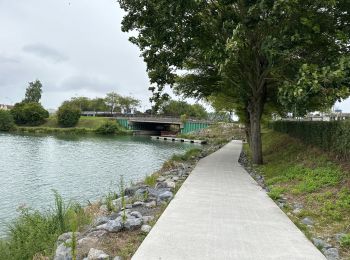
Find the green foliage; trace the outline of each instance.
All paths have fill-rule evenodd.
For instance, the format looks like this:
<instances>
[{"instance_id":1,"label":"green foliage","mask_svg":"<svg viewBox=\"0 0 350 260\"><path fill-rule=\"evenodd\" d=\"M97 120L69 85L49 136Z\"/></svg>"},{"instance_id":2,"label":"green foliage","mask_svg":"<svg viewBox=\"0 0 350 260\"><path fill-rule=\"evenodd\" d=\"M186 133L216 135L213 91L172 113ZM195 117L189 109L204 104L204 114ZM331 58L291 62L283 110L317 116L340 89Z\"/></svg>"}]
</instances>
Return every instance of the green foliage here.
<instances>
[{"instance_id":1,"label":"green foliage","mask_svg":"<svg viewBox=\"0 0 350 260\"><path fill-rule=\"evenodd\" d=\"M193 148L189 150L184 153L186 154L180 155L174 154L171 159L171 160L176 161L188 161L196 157L200 154L202 150L198 148Z\"/></svg>"},{"instance_id":2,"label":"green foliage","mask_svg":"<svg viewBox=\"0 0 350 260\"><path fill-rule=\"evenodd\" d=\"M36 82L30 82L28 87L27 87L25 95L25 99L22 101L25 103L39 103L41 98L42 90L42 85L40 81L38 80L34 81Z\"/></svg>"},{"instance_id":3,"label":"green foliage","mask_svg":"<svg viewBox=\"0 0 350 260\"><path fill-rule=\"evenodd\" d=\"M341 246L346 247L350 247L350 234L347 234L341 238L340 242Z\"/></svg>"},{"instance_id":4,"label":"green foliage","mask_svg":"<svg viewBox=\"0 0 350 260\"><path fill-rule=\"evenodd\" d=\"M9 131L15 127L14 122L14 120L12 114L11 115L10 111L0 110L0 131Z\"/></svg>"},{"instance_id":5,"label":"green foliage","mask_svg":"<svg viewBox=\"0 0 350 260\"><path fill-rule=\"evenodd\" d=\"M281 187L273 187L269 193L268 194L270 197L271 198L274 200L280 199L282 194L286 191L286 189Z\"/></svg>"},{"instance_id":6,"label":"green foliage","mask_svg":"<svg viewBox=\"0 0 350 260\"><path fill-rule=\"evenodd\" d=\"M112 212L113 211L115 210L115 207L113 203L113 200L117 199L118 197L117 193L110 191L109 192L106 196L105 199L105 203L107 207L108 211Z\"/></svg>"},{"instance_id":7,"label":"green foliage","mask_svg":"<svg viewBox=\"0 0 350 260\"><path fill-rule=\"evenodd\" d=\"M138 46L147 65L147 69L150 80L154 87L150 88L154 95L151 101L162 101L164 89L168 85L174 87L176 93L188 97L209 99L215 106L228 111L234 109L242 122L247 125L248 140L251 140L252 158L255 164L262 164L260 121L263 116L272 112L283 113L291 109L289 105L281 106L279 95L283 95L291 89L299 93L299 86L306 94L300 103L305 109L319 107L349 95L348 87L350 70L347 64L349 37L349 19L347 13L349 6L345 1L298 0L288 1L197 1L193 0L183 1L151 0L147 1L119 0L120 6L126 13L122 22L122 31L138 33L129 40ZM285 104L294 102L281 102Z\"/></svg>"},{"instance_id":8,"label":"green foliage","mask_svg":"<svg viewBox=\"0 0 350 260\"><path fill-rule=\"evenodd\" d=\"M169 116L179 117L183 115L185 115L188 117L196 118L201 119L206 119L208 115L206 110L202 105L198 104L194 104L192 105L184 101L181 101L169 100L162 105L160 109L160 113L164 115Z\"/></svg>"},{"instance_id":9,"label":"green foliage","mask_svg":"<svg viewBox=\"0 0 350 260\"><path fill-rule=\"evenodd\" d=\"M85 213L84 209L77 203L65 204L59 194L55 191L55 207L49 211L43 212L22 207L20 215L9 227L9 232L7 237L0 241L0 259L12 259L17 260L28 259L32 259L35 254L39 253L45 256L51 257L53 254L56 246L55 244L57 239L60 234L79 228L90 223L91 221L91 217Z\"/></svg>"},{"instance_id":10,"label":"green foliage","mask_svg":"<svg viewBox=\"0 0 350 260\"><path fill-rule=\"evenodd\" d=\"M49 113L43 108L41 104L34 102L20 102L22 103L17 103L11 111L12 114L16 124L21 125L29 125L34 126L39 125L45 122L45 119L49 117Z\"/></svg>"},{"instance_id":11,"label":"green foliage","mask_svg":"<svg viewBox=\"0 0 350 260\"><path fill-rule=\"evenodd\" d=\"M277 121L272 123L272 128L276 131L288 134L299 139L305 143L310 145L314 145L322 149L327 152L335 153L338 157L343 158L349 158L350 154L350 121L335 121L327 122L323 121L319 122L305 121Z\"/></svg>"},{"instance_id":12,"label":"green foliage","mask_svg":"<svg viewBox=\"0 0 350 260\"><path fill-rule=\"evenodd\" d=\"M153 174L152 175L146 176L144 180L144 183L149 186L152 187L154 187L156 185L157 181L157 175Z\"/></svg>"},{"instance_id":13,"label":"green foliage","mask_svg":"<svg viewBox=\"0 0 350 260\"><path fill-rule=\"evenodd\" d=\"M65 104L64 104L60 106L57 112L57 116L58 124L63 127L74 127L79 121L81 114L81 110L77 107Z\"/></svg>"},{"instance_id":14,"label":"green foliage","mask_svg":"<svg viewBox=\"0 0 350 260\"><path fill-rule=\"evenodd\" d=\"M96 133L99 134L105 134L103 135L113 134L117 133L119 130L119 126L116 121L114 121L108 120L95 130Z\"/></svg>"}]
</instances>

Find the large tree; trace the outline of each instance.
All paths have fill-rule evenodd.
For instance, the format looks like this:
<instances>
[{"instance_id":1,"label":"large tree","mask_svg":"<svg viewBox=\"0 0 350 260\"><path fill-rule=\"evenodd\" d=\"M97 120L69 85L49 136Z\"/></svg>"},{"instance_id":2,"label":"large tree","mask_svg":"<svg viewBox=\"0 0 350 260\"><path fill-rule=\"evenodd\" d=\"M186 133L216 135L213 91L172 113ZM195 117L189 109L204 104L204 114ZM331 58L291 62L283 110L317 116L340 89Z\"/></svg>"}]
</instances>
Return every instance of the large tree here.
<instances>
[{"instance_id":1,"label":"large tree","mask_svg":"<svg viewBox=\"0 0 350 260\"><path fill-rule=\"evenodd\" d=\"M340 62L340 57L347 54L349 45L348 32L348 4L346 0L337 1L325 0L212 0L208 1L188 0L171 1L165 0L150 0L146 1L128 0L119 0L120 5L127 13L122 22L122 30L127 31L137 31L137 36L131 37L130 41L139 46L146 64L151 83L157 86L154 90L156 99L161 97L160 93L166 85L174 86L178 93L183 95L202 98L215 97L222 95L229 97L239 115L247 126L254 164L262 164L261 119L266 108L280 110L279 95L284 89L297 84L303 75L301 71L306 66L316 67L315 71L328 67L336 67ZM331 103L338 99L347 95L343 84L338 84L319 82L318 86L324 89L331 89L325 97ZM320 106L324 100L320 97L312 106ZM309 98L302 103L308 107ZM294 95L284 94L287 99Z\"/></svg>"}]
</instances>

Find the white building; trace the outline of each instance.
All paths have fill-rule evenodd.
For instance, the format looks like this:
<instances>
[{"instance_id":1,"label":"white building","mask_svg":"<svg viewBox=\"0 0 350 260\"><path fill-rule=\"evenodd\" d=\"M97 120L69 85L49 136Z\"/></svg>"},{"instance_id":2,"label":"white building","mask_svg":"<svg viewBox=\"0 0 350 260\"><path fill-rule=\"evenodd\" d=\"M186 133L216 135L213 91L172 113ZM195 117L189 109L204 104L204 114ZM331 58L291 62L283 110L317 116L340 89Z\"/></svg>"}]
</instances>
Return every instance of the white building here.
<instances>
[{"instance_id":1,"label":"white building","mask_svg":"<svg viewBox=\"0 0 350 260\"><path fill-rule=\"evenodd\" d=\"M13 108L13 106L4 104L0 104L0 110L9 110Z\"/></svg>"}]
</instances>

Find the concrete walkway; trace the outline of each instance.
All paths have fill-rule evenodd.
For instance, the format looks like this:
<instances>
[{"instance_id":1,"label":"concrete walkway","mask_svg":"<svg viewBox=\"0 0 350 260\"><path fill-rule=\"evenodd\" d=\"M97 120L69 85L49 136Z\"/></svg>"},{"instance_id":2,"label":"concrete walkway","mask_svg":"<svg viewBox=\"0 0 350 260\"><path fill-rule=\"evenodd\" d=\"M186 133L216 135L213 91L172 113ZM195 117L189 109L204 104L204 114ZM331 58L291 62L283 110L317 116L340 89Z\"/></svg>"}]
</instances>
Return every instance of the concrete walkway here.
<instances>
[{"instance_id":1,"label":"concrete walkway","mask_svg":"<svg viewBox=\"0 0 350 260\"><path fill-rule=\"evenodd\" d=\"M274 259L292 260L296 259L305 260L320 260L325 258L267 195L261 188L237 162L241 149L242 144L238 141L233 141L215 153L201 160L176 195L137 251L132 260L181 260L196 259L200 260L251 259L263 260Z\"/></svg>"}]
</instances>

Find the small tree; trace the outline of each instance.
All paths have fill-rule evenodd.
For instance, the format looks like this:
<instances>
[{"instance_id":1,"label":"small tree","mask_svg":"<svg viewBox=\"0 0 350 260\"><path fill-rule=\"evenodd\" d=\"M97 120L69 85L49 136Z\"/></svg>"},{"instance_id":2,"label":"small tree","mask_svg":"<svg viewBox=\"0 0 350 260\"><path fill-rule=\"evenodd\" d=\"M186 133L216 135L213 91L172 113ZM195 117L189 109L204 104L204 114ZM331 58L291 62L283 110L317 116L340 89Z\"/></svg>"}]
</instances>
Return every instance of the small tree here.
<instances>
[{"instance_id":1,"label":"small tree","mask_svg":"<svg viewBox=\"0 0 350 260\"><path fill-rule=\"evenodd\" d=\"M40 81L38 80L34 81L36 82L29 82L29 86L27 87L25 95L25 99L22 101L26 103L31 103L31 102L35 103L39 103L40 99L41 99L42 89L42 85Z\"/></svg>"},{"instance_id":2,"label":"small tree","mask_svg":"<svg viewBox=\"0 0 350 260\"><path fill-rule=\"evenodd\" d=\"M73 127L77 124L79 120L81 115L81 111L78 107L67 104L62 104L58 110L57 115L57 119L60 126L67 127Z\"/></svg>"},{"instance_id":3,"label":"small tree","mask_svg":"<svg viewBox=\"0 0 350 260\"><path fill-rule=\"evenodd\" d=\"M111 93L107 93L105 100L106 104L109 108L111 113L112 114L116 108L119 104L119 103L121 96L115 92L109 92Z\"/></svg>"},{"instance_id":4,"label":"small tree","mask_svg":"<svg viewBox=\"0 0 350 260\"><path fill-rule=\"evenodd\" d=\"M14 120L12 115L9 111L1 110L0 111L0 131L7 131L11 130L14 126Z\"/></svg>"},{"instance_id":5,"label":"small tree","mask_svg":"<svg viewBox=\"0 0 350 260\"><path fill-rule=\"evenodd\" d=\"M25 102L20 102L22 103L17 103L11 111L11 113L17 125L29 125L34 126L39 125L45 122L45 119L49 117L49 114L47 110L45 110L41 104L34 102L27 103Z\"/></svg>"}]
</instances>

